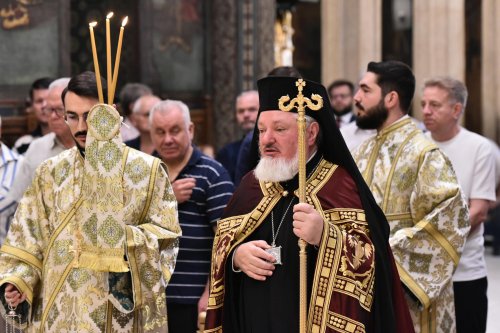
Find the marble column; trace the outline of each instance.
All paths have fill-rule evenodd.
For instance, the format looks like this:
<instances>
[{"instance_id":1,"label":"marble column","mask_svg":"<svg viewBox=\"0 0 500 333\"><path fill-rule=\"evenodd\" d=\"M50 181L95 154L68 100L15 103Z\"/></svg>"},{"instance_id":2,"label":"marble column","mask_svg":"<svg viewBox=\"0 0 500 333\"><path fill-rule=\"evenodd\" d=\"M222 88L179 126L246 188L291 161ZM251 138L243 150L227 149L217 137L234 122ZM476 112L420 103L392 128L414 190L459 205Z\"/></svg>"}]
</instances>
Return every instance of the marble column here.
<instances>
[{"instance_id":1,"label":"marble column","mask_svg":"<svg viewBox=\"0 0 500 333\"><path fill-rule=\"evenodd\" d=\"M498 20L500 13L500 3L495 0L483 0L482 3L482 75L482 123L483 135L488 137L496 142L500 142L500 97L499 93L500 83L500 20Z\"/></svg>"},{"instance_id":2,"label":"marble column","mask_svg":"<svg viewBox=\"0 0 500 333\"><path fill-rule=\"evenodd\" d=\"M382 0L365 1L361 0L332 0L330 1L321 1L322 61L322 82L327 85L336 79L344 78L357 83L365 71L369 61L381 61L382 47Z\"/></svg>"},{"instance_id":3,"label":"marble column","mask_svg":"<svg viewBox=\"0 0 500 333\"><path fill-rule=\"evenodd\" d=\"M413 2L413 70L417 81L413 107L413 115L417 118L421 119L421 110L420 106L421 89L424 81L431 77L447 75L465 82L465 12L465 1L447 1L419 0Z\"/></svg>"}]
</instances>

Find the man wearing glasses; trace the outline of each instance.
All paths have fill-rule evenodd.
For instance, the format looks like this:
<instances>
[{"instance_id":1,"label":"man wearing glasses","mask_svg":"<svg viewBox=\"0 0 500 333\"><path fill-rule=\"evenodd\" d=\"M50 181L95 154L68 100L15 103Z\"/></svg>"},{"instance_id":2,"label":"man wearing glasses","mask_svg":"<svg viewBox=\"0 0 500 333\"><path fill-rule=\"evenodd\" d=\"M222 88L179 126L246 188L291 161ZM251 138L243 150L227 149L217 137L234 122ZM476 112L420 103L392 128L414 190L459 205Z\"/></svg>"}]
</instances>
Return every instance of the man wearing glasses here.
<instances>
[{"instance_id":1,"label":"man wearing glasses","mask_svg":"<svg viewBox=\"0 0 500 333\"><path fill-rule=\"evenodd\" d=\"M355 116L352 111L353 105L353 101L354 85L350 81L344 80L336 80L328 86L328 90L330 101L337 125L339 129L346 125L355 120Z\"/></svg>"},{"instance_id":2,"label":"man wearing glasses","mask_svg":"<svg viewBox=\"0 0 500 333\"><path fill-rule=\"evenodd\" d=\"M49 158L57 155L63 151L74 146L74 142L69 129L64 119L64 108L61 96L62 92L66 87L70 79L68 78L61 78L52 82L49 86L49 90L48 95L42 107L42 112L48 119L49 128L51 132L33 141L26 152L25 157L18 172L13 186L11 190L11 198L18 202L22 197L25 191L30 184L34 176L36 168L43 162Z\"/></svg>"}]
</instances>

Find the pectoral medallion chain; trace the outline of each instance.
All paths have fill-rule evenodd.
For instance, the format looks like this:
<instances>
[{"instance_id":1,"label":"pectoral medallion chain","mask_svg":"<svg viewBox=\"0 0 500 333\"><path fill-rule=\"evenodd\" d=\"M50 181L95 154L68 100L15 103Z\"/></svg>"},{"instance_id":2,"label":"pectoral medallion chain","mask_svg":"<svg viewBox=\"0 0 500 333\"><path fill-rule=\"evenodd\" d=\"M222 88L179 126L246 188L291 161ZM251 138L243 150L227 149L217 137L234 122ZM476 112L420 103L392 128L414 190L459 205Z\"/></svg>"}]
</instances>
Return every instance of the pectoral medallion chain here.
<instances>
[{"instance_id":1,"label":"pectoral medallion chain","mask_svg":"<svg viewBox=\"0 0 500 333\"><path fill-rule=\"evenodd\" d=\"M278 226L276 231L275 232L274 219L274 211L271 211L272 236L272 241L271 248L265 250L267 252L272 255L275 259L274 265L281 265L283 264L281 260L281 246L276 246L276 239L280 229L294 200L293 196L292 199L289 204L284 213Z\"/></svg>"}]
</instances>

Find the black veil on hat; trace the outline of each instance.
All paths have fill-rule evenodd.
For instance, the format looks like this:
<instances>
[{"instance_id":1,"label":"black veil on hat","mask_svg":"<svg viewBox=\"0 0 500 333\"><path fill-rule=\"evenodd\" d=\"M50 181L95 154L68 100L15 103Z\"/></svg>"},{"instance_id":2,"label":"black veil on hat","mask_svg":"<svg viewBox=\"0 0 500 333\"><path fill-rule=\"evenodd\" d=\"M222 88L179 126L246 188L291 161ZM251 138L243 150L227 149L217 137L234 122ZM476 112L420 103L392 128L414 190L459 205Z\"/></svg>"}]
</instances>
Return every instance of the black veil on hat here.
<instances>
[{"instance_id":1,"label":"black veil on hat","mask_svg":"<svg viewBox=\"0 0 500 333\"><path fill-rule=\"evenodd\" d=\"M321 140L318 144L318 151L326 160L338 165L347 170L356 183L369 226L371 239L375 248L375 280L374 301L372 310L376 319L373 324L375 332L396 332L396 318L392 301L394 267L391 262L393 258L389 248L389 225L383 212L376 202L371 192L354 161L336 124L325 87L318 83L304 79L305 85L302 92L305 97L311 98L312 94L319 94L323 99L323 107L316 111L309 110L306 106L306 115L311 116L319 123L321 130ZM299 93L296 84L298 78L288 77L268 76L257 81L260 107L257 122L262 112L279 110L278 101L280 97L287 95L292 99ZM254 169L259 160L258 142L259 138L258 129L255 125L250 156L250 168ZM296 108L289 112L297 112Z\"/></svg>"}]
</instances>

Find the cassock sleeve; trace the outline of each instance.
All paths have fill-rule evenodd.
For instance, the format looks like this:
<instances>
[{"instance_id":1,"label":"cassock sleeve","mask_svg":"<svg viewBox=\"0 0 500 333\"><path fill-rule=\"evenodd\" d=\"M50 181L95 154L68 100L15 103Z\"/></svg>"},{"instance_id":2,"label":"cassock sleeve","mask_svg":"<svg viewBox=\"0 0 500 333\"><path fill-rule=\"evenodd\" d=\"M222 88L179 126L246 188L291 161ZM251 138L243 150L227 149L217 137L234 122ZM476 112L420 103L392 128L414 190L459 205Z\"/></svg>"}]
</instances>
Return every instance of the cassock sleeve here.
<instances>
[{"instance_id":1,"label":"cassock sleeve","mask_svg":"<svg viewBox=\"0 0 500 333\"><path fill-rule=\"evenodd\" d=\"M410 200L410 211L413 222L411 226L401 228L395 232L389 241L396 261L401 279L406 286L426 309L440 295L443 289L449 282L458 263L468 233L470 228L467 208L450 161L436 148L423 154L420 160L417 177Z\"/></svg>"},{"instance_id":2,"label":"cassock sleeve","mask_svg":"<svg viewBox=\"0 0 500 333\"><path fill-rule=\"evenodd\" d=\"M135 226L130 225L126 226L127 247L126 251L132 277L132 283L134 294L134 303L136 307L142 305L146 299L151 298L160 291L161 285L166 286L170 279L174 269L178 251L178 238L182 233L178 222L177 203L165 169L163 164L155 163L153 167L150 182L147 207L139 225Z\"/></svg>"}]
</instances>

